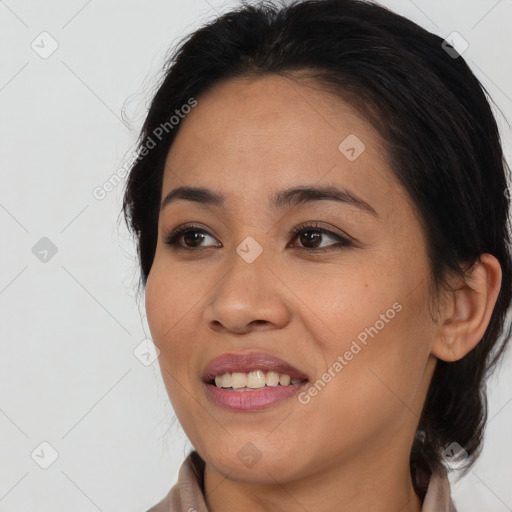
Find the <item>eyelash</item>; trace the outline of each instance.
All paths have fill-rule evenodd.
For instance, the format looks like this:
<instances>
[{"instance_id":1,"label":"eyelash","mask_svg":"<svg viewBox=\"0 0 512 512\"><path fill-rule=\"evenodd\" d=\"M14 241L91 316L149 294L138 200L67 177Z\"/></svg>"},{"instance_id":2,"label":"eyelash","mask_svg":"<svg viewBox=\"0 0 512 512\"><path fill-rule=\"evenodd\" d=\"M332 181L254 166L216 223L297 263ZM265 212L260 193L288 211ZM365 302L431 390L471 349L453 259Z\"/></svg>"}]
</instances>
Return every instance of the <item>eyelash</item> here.
<instances>
[{"instance_id":1,"label":"eyelash","mask_svg":"<svg viewBox=\"0 0 512 512\"><path fill-rule=\"evenodd\" d=\"M334 238L339 243L323 248L317 248L297 247L300 249L313 253L321 253L353 246L353 242L347 238L343 237L324 228L319 227L316 222L307 222L298 226L289 232L289 236L294 240L301 232L313 231L328 235ZM198 232L207 234L211 236L207 231L196 225L190 224L186 224L177 228L173 231L165 235L164 239L164 243L170 246L177 250L181 249L189 251L193 251L202 248L200 247L193 248L191 247L187 247L177 243L177 241L180 237L189 232Z\"/></svg>"}]
</instances>

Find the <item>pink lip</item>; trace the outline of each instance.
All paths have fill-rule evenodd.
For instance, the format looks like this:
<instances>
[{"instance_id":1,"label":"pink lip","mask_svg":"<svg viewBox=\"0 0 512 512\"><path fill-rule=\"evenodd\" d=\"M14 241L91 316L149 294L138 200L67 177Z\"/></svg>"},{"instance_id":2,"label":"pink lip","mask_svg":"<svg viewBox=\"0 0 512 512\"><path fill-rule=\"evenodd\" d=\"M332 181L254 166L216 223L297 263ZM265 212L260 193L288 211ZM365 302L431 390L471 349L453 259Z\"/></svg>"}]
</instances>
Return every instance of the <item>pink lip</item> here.
<instances>
[{"instance_id":1,"label":"pink lip","mask_svg":"<svg viewBox=\"0 0 512 512\"><path fill-rule=\"evenodd\" d=\"M300 383L286 386L276 386L266 387L252 391L229 391L211 384L203 384L206 388L206 393L213 402L222 407L232 411L255 411L264 409L274 404L290 398L298 393L303 386L307 385L306 381Z\"/></svg>"},{"instance_id":2,"label":"pink lip","mask_svg":"<svg viewBox=\"0 0 512 512\"><path fill-rule=\"evenodd\" d=\"M260 410L278 402L288 399L297 393L300 388L307 384L308 376L285 361L269 354L268 353L227 353L212 360L206 367L203 373L203 381L206 388L206 393L213 402L220 406L233 411L241 411ZM210 383L216 376L236 372L246 373L254 370L272 371L289 375L293 379L301 379L303 382L286 386L281 385L265 387L251 391L236 391L219 388Z\"/></svg>"},{"instance_id":3,"label":"pink lip","mask_svg":"<svg viewBox=\"0 0 512 512\"><path fill-rule=\"evenodd\" d=\"M257 370L270 371L287 374L293 379L308 379L308 376L282 359L273 356L269 354L263 353L226 353L212 360L206 367L203 372L203 382L208 383L217 376L227 373L239 372L244 373Z\"/></svg>"}]
</instances>

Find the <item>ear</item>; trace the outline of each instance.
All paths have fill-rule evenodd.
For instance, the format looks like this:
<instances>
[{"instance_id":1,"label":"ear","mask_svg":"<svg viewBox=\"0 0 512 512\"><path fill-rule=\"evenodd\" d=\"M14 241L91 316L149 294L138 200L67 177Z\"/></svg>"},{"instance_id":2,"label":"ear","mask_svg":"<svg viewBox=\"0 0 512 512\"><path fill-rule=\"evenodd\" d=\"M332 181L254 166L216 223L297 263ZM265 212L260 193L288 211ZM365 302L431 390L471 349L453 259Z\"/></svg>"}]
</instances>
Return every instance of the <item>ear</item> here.
<instances>
[{"instance_id":1,"label":"ear","mask_svg":"<svg viewBox=\"0 0 512 512\"><path fill-rule=\"evenodd\" d=\"M470 271L465 283L457 276L456 281L451 283L452 289L448 292L444 292L445 296L441 306L431 350L432 354L442 360L452 362L460 359L473 349L482 338L489 323L501 286L502 273L500 264L494 256L486 253L481 255Z\"/></svg>"}]
</instances>

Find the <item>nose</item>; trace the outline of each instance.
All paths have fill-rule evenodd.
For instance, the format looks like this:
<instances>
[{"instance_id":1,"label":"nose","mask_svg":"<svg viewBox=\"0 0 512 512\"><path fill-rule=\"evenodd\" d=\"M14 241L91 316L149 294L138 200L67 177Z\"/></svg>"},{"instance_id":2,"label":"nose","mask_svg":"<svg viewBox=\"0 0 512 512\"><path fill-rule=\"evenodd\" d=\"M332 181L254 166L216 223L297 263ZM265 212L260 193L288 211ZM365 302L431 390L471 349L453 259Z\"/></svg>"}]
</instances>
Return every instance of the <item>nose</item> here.
<instances>
[{"instance_id":1,"label":"nose","mask_svg":"<svg viewBox=\"0 0 512 512\"><path fill-rule=\"evenodd\" d=\"M235 252L231 260L231 267L217 283L213 289L213 294L209 304L205 311L205 319L210 329L217 332L240 334L245 334L254 330L265 330L285 327L290 318L290 310L286 295L288 289L279 278L277 269L268 264L264 250L255 260L249 263Z\"/></svg>"}]
</instances>

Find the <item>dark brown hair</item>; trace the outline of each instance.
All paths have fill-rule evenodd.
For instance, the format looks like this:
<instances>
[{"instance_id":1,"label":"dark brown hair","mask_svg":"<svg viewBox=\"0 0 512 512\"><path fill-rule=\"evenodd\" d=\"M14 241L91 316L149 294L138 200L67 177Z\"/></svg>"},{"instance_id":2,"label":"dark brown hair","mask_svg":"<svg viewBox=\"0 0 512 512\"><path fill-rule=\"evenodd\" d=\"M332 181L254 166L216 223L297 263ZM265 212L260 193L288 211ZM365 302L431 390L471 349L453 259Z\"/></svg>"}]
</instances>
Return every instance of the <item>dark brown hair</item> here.
<instances>
[{"instance_id":1,"label":"dark brown hair","mask_svg":"<svg viewBox=\"0 0 512 512\"><path fill-rule=\"evenodd\" d=\"M427 242L432 298L446 283L446 276L453 272L462 277L482 253L490 253L498 259L502 270L502 286L487 330L478 345L462 359L451 363L438 360L411 451L411 471L416 492L423 498L431 474L443 465L442 450L455 441L468 453L467 470L480 452L487 415L486 378L499 360L511 335L510 328L505 328L507 311L512 301L512 265L509 212L510 204L506 171L510 172L504 159L497 125L487 99L489 95L462 58L440 38L407 19L379 5L360 0L304 0L279 6L269 1L242 4L239 8L218 17L183 40L166 63L162 81L153 99L139 138L140 156L131 168L123 203L124 218L136 239L141 272L141 284L145 286L155 252L164 163L179 126L169 126L169 118L192 98L198 98L214 84L231 78L273 74L292 76L295 71L306 72L326 89L352 104L378 130L386 144L392 171L409 195L419 213ZM149 138L157 142L154 148L145 152Z\"/></svg>"}]
</instances>

